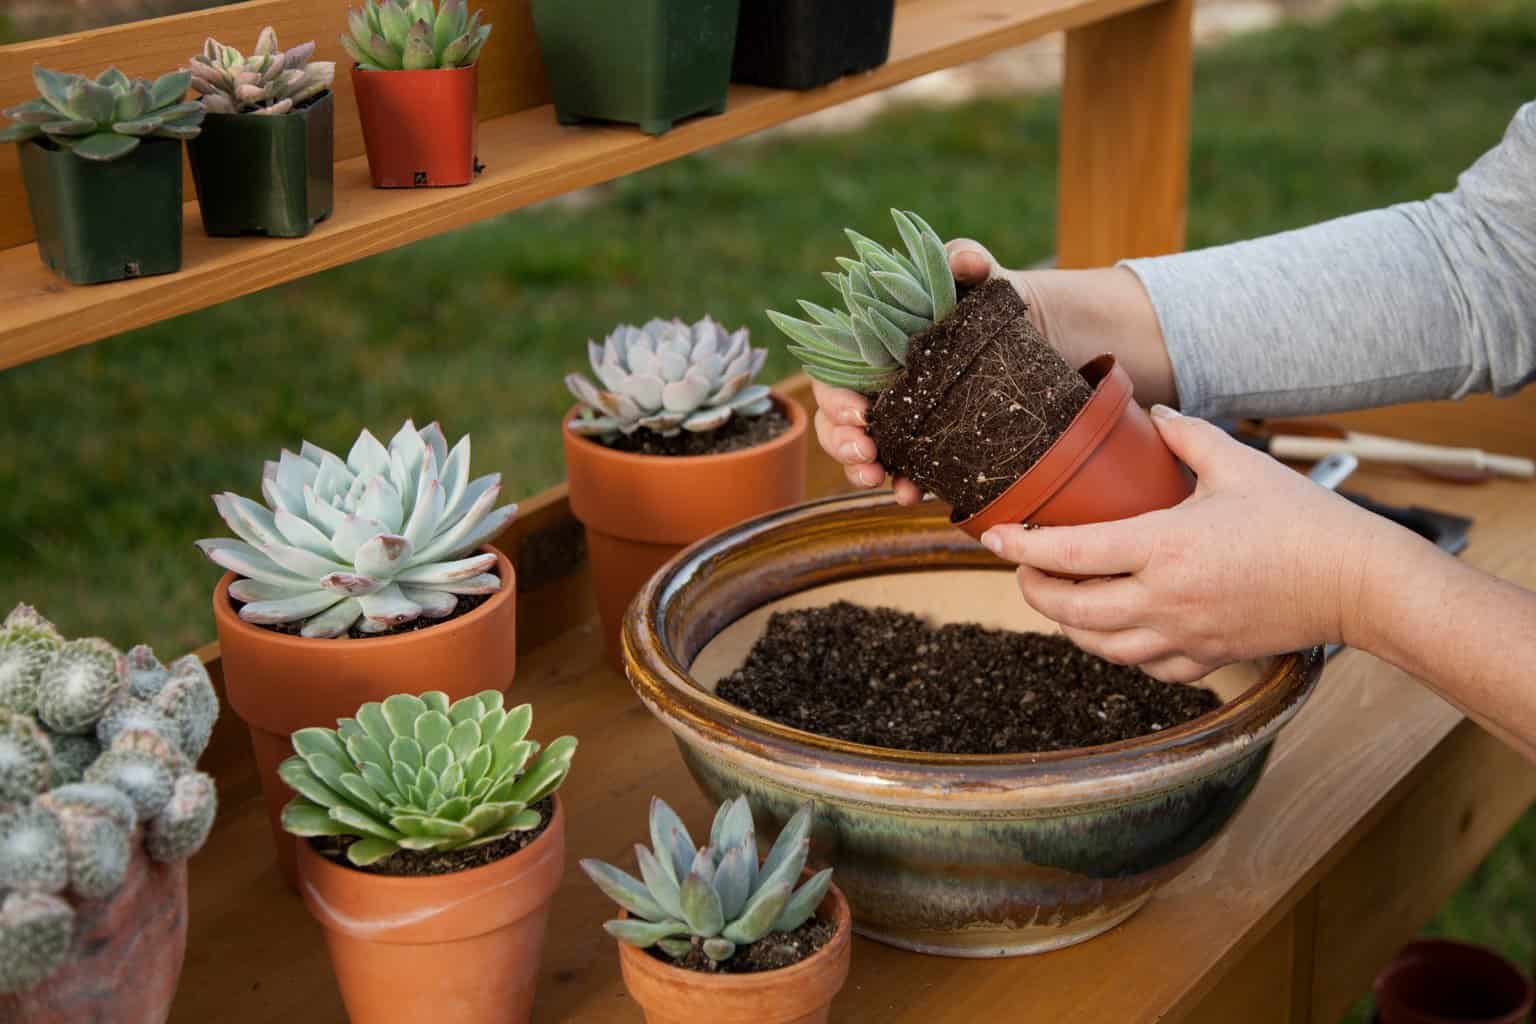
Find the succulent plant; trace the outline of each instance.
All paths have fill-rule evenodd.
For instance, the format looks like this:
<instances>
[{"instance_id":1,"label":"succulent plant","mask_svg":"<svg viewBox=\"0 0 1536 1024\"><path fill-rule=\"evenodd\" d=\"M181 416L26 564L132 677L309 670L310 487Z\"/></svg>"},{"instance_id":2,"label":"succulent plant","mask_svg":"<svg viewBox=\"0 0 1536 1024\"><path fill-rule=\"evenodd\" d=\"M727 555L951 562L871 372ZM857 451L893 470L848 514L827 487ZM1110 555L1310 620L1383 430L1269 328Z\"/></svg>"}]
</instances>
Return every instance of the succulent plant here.
<instances>
[{"instance_id":1,"label":"succulent plant","mask_svg":"<svg viewBox=\"0 0 1536 1024\"><path fill-rule=\"evenodd\" d=\"M159 862L175 862L190 856L205 842L217 809L212 779L192 767L208 742L219 705L205 669L194 655L164 667L147 647L136 647L125 657L100 639L65 641L52 625L24 604L13 611L0 627L0 895L0 994L30 988L64 963L70 955L76 902L108 900L120 889L137 843Z\"/></svg>"},{"instance_id":2,"label":"succulent plant","mask_svg":"<svg viewBox=\"0 0 1536 1024\"><path fill-rule=\"evenodd\" d=\"M844 272L823 275L838 290L846 309L836 311L805 300L799 303L810 321L768 310L769 319L792 341L788 349L801 360L808 375L825 383L874 395L892 384L905 362L911 338L946 317L957 304L957 292L942 239L916 212L891 211L907 252L887 247L851 230L846 231L859 259L838 258Z\"/></svg>"},{"instance_id":3,"label":"succulent plant","mask_svg":"<svg viewBox=\"0 0 1536 1024\"><path fill-rule=\"evenodd\" d=\"M125 157L136 149L144 137L187 139L197 136L204 114L202 104L184 100L192 76L186 71L172 72L154 81L131 79L116 68L110 68L95 79L34 66L33 79L40 97L3 112L17 123L0 132L0 142L20 142L41 138L72 151L82 158L105 162Z\"/></svg>"},{"instance_id":4,"label":"succulent plant","mask_svg":"<svg viewBox=\"0 0 1536 1024\"><path fill-rule=\"evenodd\" d=\"M292 734L296 754L279 767L280 776L299 794L283 809L283 828L297 836L352 836L358 839L346 849L349 860L360 867L376 863L403 849L445 851L491 842L513 832L536 829L543 820L534 805L556 791L566 777L578 741L565 735L545 747L525 738L533 717L530 704L506 710L501 692L488 691L450 703L447 694L435 691L420 695L398 694L360 707L354 717L339 720L336 728L306 728Z\"/></svg>"},{"instance_id":5,"label":"succulent plant","mask_svg":"<svg viewBox=\"0 0 1536 1024\"><path fill-rule=\"evenodd\" d=\"M579 373L566 376L566 386L582 405L581 415L570 423L573 432L584 435L612 436L647 429L664 436L676 436L680 431L707 432L725 425L734 415L757 416L773 408L769 388L751 383L766 361L767 350L751 348L746 328L730 333L708 316L691 327L682 321L654 319L640 328L621 324L601 345L588 341L589 360L600 387Z\"/></svg>"},{"instance_id":6,"label":"succulent plant","mask_svg":"<svg viewBox=\"0 0 1536 1024\"><path fill-rule=\"evenodd\" d=\"M349 33L341 37L341 43L361 68L370 71L444 69L468 67L474 64L491 31L491 24L480 25L481 12L468 13L466 0L380 0L364 0L363 10L348 9Z\"/></svg>"},{"instance_id":7,"label":"succulent plant","mask_svg":"<svg viewBox=\"0 0 1536 1024\"><path fill-rule=\"evenodd\" d=\"M774 931L794 931L813 915L830 885L832 869L823 869L797 888L808 854L812 807L804 804L788 821L760 866L751 811L744 795L721 805L714 818L708 845L698 850L679 816L660 798L653 798L650 811L651 849L636 843L635 851L643 881L599 860L581 860L583 871L630 916L603 925L613 937L641 948L654 946L675 960L683 960L697 947L715 964L730 958L740 946L755 942Z\"/></svg>"},{"instance_id":8,"label":"succulent plant","mask_svg":"<svg viewBox=\"0 0 1536 1024\"><path fill-rule=\"evenodd\" d=\"M189 68L192 88L199 94L204 111L224 114L247 113L275 116L290 112L331 87L336 69L335 62L310 62L316 44L309 42L285 51L280 50L275 30L270 25L261 31L253 54L248 57L210 37L206 40L203 53L192 58Z\"/></svg>"},{"instance_id":9,"label":"succulent plant","mask_svg":"<svg viewBox=\"0 0 1536 1024\"><path fill-rule=\"evenodd\" d=\"M380 633L420 617L443 618L454 612L460 595L497 593L503 581L489 570L497 563L493 553L467 554L501 531L515 514L516 505L493 508L500 491L499 473L469 480L470 442L466 435L450 451L438 423L419 429L407 420L386 447L364 429L344 460L306 440L297 456L285 450L278 461L265 464L262 487L267 507L230 492L214 496L214 505L239 539L206 539L197 544L212 561L242 577L229 588L244 621L265 625L301 622L304 637L337 637L357 625L361 632Z\"/></svg>"}]
</instances>

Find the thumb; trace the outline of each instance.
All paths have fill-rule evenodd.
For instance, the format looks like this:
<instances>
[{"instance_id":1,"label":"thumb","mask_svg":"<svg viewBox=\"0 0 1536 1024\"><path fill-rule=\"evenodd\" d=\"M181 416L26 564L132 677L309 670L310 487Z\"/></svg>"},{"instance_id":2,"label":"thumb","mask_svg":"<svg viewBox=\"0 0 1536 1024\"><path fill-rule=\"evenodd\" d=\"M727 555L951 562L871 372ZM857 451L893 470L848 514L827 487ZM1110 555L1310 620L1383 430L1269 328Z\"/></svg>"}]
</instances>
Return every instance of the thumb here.
<instances>
[{"instance_id":1,"label":"thumb","mask_svg":"<svg viewBox=\"0 0 1536 1024\"><path fill-rule=\"evenodd\" d=\"M970 286L981 284L1000 273L1002 269L990 252L978 242L967 238L957 238L947 243L946 248L952 273L959 284Z\"/></svg>"},{"instance_id":2,"label":"thumb","mask_svg":"<svg viewBox=\"0 0 1536 1024\"><path fill-rule=\"evenodd\" d=\"M1268 461L1268 457L1243 444L1206 420L1184 415L1164 405L1154 405L1150 411L1154 425L1171 452L1189 467L1202 482L1213 482L1222 475L1242 471L1252 456Z\"/></svg>"}]
</instances>

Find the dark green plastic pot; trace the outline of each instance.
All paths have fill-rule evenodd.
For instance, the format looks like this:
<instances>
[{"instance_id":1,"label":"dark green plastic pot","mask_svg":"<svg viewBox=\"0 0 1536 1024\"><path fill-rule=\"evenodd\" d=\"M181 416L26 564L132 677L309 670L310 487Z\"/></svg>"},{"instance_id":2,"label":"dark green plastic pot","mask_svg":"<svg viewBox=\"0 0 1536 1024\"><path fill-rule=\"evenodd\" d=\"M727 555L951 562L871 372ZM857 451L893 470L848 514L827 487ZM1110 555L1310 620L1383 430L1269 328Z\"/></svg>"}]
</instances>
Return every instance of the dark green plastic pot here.
<instances>
[{"instance_id":1,"label":"dark green plastic pot","mask_svg":"<svg viewBox=\"0 0 1536 1024\"><path fill-rule=\"evenodd\" d=\"M895 0L742 0L732 80L775 88L803 90L821 86L848 74L871 70L887 62L894 19Z\"/></svg>"},{"instance_id":2,"label":"dark green plastic pot","mask_svg":"<svg viewBox=\"0 0 1536 1024\"><path fill-rule=\"evenodd\" d=\"M663 134L682 118L702 113L719 114L725 110L741 0L533 0L534 20L559 119L565 125L591 119L635 124L648 134Z\"/></svg>"},{"instance_id":3,"label":"dark green plastic pot","mask_svg":"<svg viewBox=\"0 0 1536 1024\"><path fill-rule=\"evenodd\" d=\"M74 284L91 284L179 271L182 258L182 166L180 141L150 138L122 159L102 163L85 159L51 143L34 140L19 144L21 166L40 255L45 264Z\"/></svg>"},{"instance_id":4,"label":"dark green plastic pot","mask_svg":"<svg viewBox=\"0 0 1536 1024\"><path fill-rule=\"evenodd\" d=\"M200 134L187 144L205 231L211 236L264 235L279 237L302 237L331 214L333 206L334 96L328 90L298 110L283 115L207 114Z\"/></svg>"}]
</instances>

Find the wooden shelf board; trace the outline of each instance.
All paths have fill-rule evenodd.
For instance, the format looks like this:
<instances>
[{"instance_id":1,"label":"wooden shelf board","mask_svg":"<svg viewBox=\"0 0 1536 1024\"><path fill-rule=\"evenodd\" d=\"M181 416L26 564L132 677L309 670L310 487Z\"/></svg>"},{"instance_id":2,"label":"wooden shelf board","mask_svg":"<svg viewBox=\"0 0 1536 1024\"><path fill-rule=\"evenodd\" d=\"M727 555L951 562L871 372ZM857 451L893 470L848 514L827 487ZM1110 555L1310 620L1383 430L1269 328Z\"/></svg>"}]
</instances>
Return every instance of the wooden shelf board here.
<instances>
[{"instance_id":1,"label":"wooden shelf board","mask_svg":"<svg viewBox=\"0 0 1536 1024\"><path fill-rule=\"evenodd\" d=\"M481 158L489 168L473 186L457 189L375 191L369 185L365 158L353 157L336 164L336 214L303 240L205 238L195 202L186 205L184 270L176 274L96 286L73 287L42 266L32 243L0 251L0 370L136 327L173 317L677 158L946 67L957 65L1056 30L1074 27L1143 6L1148 0L906 0L899 8L890 62L880 69L804 93L734 86L726 114L693 120L656 139L624 127L560 127L546 105L481 122Z\"/></svg>"}]
</instances>

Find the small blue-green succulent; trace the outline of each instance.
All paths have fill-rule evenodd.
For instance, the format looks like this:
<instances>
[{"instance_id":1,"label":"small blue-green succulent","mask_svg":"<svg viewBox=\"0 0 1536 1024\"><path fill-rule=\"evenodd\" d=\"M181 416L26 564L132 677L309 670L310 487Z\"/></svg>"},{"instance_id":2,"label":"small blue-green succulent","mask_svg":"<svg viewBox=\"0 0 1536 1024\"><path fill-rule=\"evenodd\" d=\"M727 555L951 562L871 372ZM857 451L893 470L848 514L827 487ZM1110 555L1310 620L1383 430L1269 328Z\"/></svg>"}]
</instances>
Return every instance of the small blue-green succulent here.
<instances>
[{"instance_id":1,"label":"small blue-green succulent","mask_svg":"<svg viewBox=\"0 0 1536 1024\"><path fill-rule=\"evenodd\" d=\"M105 163L129 156L145 138L191 139L199 134L204 112L201 103L185 100L192 76L187 71L172 72L154 81L131 79L116 68L108 69L95 79L34 66L33 77L39 97L3 112L16 123L0 132L0 142L42 141L72 151L77 157Z\"/></svg>"}]
</instances>

